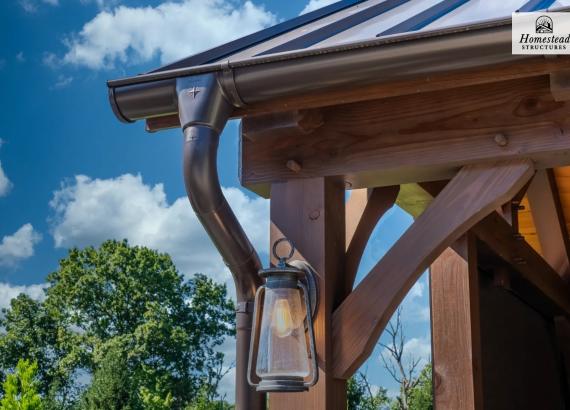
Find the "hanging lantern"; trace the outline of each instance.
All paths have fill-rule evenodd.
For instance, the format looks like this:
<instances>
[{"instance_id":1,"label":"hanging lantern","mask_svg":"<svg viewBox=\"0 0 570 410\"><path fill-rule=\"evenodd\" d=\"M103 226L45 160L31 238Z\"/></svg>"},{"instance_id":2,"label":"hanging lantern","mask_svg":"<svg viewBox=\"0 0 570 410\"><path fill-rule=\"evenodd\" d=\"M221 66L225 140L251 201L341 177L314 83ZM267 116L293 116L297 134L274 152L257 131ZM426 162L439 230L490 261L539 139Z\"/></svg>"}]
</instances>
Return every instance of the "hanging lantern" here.
<instances>
[{"instance_id":1,"label":"hanging lantern","mask_svg":"<svg viewBox=\"0 0 570 410\"><path fill-rule=\"evenodd\" d=\"M316 310L317 290L315 275L311 267L306 262L298 261L287 262L293 255L295 249L289 240L281 238L273 245L273 254L279 261L276 267L262 270L258 273L267 281L258 290L255 296L253 334L251 340L248 371L248 383L261 392L299 392L306 391L317 382L318 376L313 325L313 316ZM289 255L280 258L277 254L277 244L287 241L291 247ZM255 368L255 376L251 374Z\"/></svg>"}]
</instances>

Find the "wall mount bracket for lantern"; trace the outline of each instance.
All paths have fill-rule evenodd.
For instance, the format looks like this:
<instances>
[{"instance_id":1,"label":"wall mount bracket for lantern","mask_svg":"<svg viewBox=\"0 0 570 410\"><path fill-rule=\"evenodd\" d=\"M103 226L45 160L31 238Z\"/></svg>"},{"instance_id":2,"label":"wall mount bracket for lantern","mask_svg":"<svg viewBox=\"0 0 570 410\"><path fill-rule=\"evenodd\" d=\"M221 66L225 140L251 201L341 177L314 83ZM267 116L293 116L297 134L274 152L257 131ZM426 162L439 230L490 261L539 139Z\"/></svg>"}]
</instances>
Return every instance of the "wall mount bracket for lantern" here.
<instances>
[{"instance_id":1,"label":"wall mount bracket for lantern","mask_svg":"<svg viewBox=\"0 0 570 410\"><path fill-rule=\"evenodd\" d=\"M299 392L306 391L318 382L318 371L313 324L313 318L317 310L318 298L318 288L315 272L308 263L298 260L287 262L294 254L294 246L288 239L282 238L274 243L273 254L278 260L276 267L260 270L258 274L266 280L265 284L258 289L255 299L253 325L248 366L248 382L260 392ZM283 242L289 242L291 249L287 256L281 257L277 256L277 246ZM256 375L252 374L254 367Z\"/></svg>"}]
</instances>

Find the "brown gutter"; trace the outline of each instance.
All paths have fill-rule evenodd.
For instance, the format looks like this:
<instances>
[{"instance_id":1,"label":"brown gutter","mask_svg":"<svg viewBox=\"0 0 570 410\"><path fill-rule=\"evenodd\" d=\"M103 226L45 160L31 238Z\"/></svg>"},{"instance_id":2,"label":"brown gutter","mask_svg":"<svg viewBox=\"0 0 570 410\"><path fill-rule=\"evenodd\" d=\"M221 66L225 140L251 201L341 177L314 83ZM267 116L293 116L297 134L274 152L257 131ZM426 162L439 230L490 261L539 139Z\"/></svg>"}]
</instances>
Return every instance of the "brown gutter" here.
<instances>
[{"instance_id":1,"label":"brown gutter","mask_svg":"<svg viewBox=\"0 0 570 410\"><path fill-rule=\"evenodd\" d=\"M489 66L495 64L519 61L537 56L511 55L511 19L503 19L441 30L390 36L366 41L325 48L288 52L233 61L147 74L108 82L112 106L119 119L130 121L177 114L178 110L175 92L177 78L215 72L219 77L227 92L231 92L240 106L279 99L303 93L318 92L336 87L353 87L358 85L384 83L424 75L432 75L444 72Z\"/></svg>"}]
</instances>

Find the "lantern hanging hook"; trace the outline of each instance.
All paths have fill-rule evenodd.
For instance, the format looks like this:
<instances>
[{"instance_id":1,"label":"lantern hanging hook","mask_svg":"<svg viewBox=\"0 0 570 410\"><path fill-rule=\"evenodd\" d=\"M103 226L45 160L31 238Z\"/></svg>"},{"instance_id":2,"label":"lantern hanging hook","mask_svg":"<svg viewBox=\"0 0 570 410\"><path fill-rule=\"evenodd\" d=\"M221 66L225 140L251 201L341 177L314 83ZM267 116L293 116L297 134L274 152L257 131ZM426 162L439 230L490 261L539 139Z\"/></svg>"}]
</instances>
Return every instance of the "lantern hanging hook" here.
<instances>
[{"instance_id":1,"label":"lantern hanging hook","mask_svg":"<svg viewBox=\"0 0 570 410\"><path fill-rule=\"evenodd\" d=\"M283 237L274 242L272 250L272 252L275 258L278 259L278 265L279 267L283 267L287 265L287 261L293 257L295 250L295 248L293 242L287 238ZM277 252L277 248L279 244L284 243L282 242L286 242L289 244L290 248L288 255L284 256L279 256Z\"/></svg>"}]
</instances>

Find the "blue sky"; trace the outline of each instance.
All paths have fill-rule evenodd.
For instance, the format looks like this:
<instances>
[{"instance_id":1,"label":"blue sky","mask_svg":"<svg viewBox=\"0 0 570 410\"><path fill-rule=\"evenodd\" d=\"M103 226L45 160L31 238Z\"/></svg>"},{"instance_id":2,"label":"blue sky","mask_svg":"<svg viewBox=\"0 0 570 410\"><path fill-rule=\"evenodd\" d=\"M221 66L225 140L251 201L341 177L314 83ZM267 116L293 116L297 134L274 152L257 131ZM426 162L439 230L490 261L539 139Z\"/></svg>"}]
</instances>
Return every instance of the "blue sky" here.
<instances>
[{"instance_id":1,"label":"blue sky","mask_svg":"<svg viewBox=\"0 0 570 410\"><path fill-rule=\"evenodd\" d=\"M158 65L297 15L308 6L308 1L257 0L252 3L232 0L6 0L0 3L0 82L1 86L0 157L0 307L7 305L10 298L23 291L39 298L46 275L57 268L57 263L71 246L97 245L107 238L127 238L132 242L170 252L182 273L204 272L231 285L227 272L192 213L186 199L181 177L181 137L179 129L148 135L142 123L127 125L119 123L109 109L105 80L146 71ZM231 204L265 260L268 238L268 218L268 203L239 187L237 175L237 122L231 122L223 134L220 152L221 180ZM404 318L411 354L429 355L429 335L428 284L424 276L405 300ZM358 278L370 269L411 222L411 218L399 209L393 209L379 223L366 251ZM379 347L365 366L372 383L395 389L378 359ZM312 0L311 8L327 3L322 0ZM231 390L229 379L224 386Z\"/></svg>"}]
</instances>

